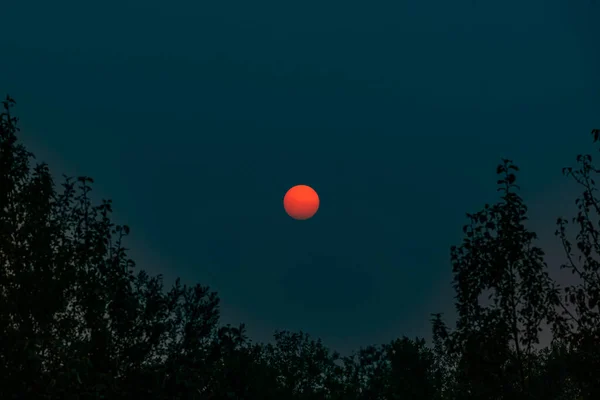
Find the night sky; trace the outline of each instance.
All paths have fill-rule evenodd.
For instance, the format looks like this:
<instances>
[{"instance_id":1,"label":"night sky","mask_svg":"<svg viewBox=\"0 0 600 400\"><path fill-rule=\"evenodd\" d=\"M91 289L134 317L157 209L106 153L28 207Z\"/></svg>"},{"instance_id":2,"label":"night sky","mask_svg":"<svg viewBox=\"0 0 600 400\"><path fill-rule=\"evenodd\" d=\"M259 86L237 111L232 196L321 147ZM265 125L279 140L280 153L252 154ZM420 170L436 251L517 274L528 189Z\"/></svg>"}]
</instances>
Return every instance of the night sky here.
<instances>
[{"instance_id":1,"label":"night sky","mask_svg":"<svg viewBox=\"0 0 600 400\"><path fill-rule=\"evenodd\" d=\"M561 261L553 233L556 217L571 209L576 189L561 174L561 167L574 164L577 153L594 151L589 132L600 125L600 47L597 40L600 6L589 0L429 1L204 1L106 0L101 2L21 0L2 4L0 47L0 94L15 97L25 144L57 174L93 176L97 198L113 198L116 222L132 226L129 246L139 267L164 276L167 286L179 275L186 284L203 283L221 294L223 323L247 323L249 334L256 341L269 341L274 329L303 330L343 353L370 344L383 343L401 335L430 337L430 312L444 312L451 319L453 307L449 246L460 243L466 215L497 199L495 168L502 157L512 158L521 169L522 194L531 209L531 227L539 233L551 266ZM281 204L285 191L295 184L310 184L321 196L321 208L313 219L297 222L286 215Z\"/></svg>"}]
</instances>

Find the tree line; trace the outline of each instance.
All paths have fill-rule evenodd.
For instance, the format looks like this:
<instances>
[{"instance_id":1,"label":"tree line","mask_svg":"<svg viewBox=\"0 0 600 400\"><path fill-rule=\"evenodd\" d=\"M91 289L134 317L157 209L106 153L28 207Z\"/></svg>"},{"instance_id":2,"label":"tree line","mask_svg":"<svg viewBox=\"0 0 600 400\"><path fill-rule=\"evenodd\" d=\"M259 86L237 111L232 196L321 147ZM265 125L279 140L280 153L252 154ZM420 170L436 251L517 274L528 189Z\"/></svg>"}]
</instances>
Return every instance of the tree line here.
<instances>
[{"instance_id":1,"label":"tree line","mask_svg":"<svg viewBox=\"0 0 600 400\"><path fill-rule=\"evenodd\" d=\"M600 398L600 244L598 225L600 206L594 180L597 170L590 155L578 155L576 168L565 168L562 173L578 182L582 194L575 200L578 210L573 219L558 218L556 235L565 252L565 267L578 278L575 284L560 286L548 273L543 250L536 245L536 234L526 228L527 210L516 184L518 167L507 159L497 166L499 201L467 216L463 242L450 250L457 319L449 328L440 313L432 316L432 342L402 337L383 345L367 346L344 358L304 332L277 331L271 344L253 343L246 335L244 326L219 325L219 296L207 286L175 284L164 289L161 276L151 276L135 267L124 246L130 228L112 223L110 199L94 205L90 197L93 181L90 177L66 178L56 186L46 163L34 163L34 156L18 141L18 120L10 113L15 101L7 96L0 117L0 395L1 399L113 399L226 400L406 400L419 399L442 400L572 400ZM540 346L540 336L546 329L551 338L549 345ZM600 130L592 130L593 142L598 142Z\"/></svg>"}]
</instances>

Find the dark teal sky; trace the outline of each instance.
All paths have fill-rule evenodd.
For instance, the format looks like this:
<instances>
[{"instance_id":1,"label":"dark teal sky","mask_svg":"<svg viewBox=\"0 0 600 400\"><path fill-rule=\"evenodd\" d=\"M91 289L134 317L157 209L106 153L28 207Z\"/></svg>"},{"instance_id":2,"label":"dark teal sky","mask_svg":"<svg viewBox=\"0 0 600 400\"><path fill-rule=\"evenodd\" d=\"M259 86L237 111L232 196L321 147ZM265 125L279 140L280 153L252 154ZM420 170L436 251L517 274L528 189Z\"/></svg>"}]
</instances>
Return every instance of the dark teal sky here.
<instances>
[{"instance_id":1,"label":"dark teal sky","mask_svg":"<svg viewBox=\"0 0 600 400\"><path fill-rule=\"evenodd\" d=\"M247 322L251 337L264 342L275 329L302 329L342 352L368 344L386 342L401 335L430 337L429 313L452 311L449 246L460 242L465 215L495 199L495 167L502 157L512 158L522 169L523 194L532 209L532 228L539 230L544 248L555 249L553 222L572 200L572 188L559 172L581 152L592 151L589 130L600 125L600 48L597 37L600 7L587 0L432 1L345 2L124 0L99 2L22 0L3 3L0 42L0 91L16 98L25 143L57 173L94 176L96 196L114 199L117 221L132 226L131 248L139 267L164 275L168 284L177 275L186 283L202 282L221 293L224 322ZM311 221L292 221L282 210L282 196L294 184L309 184L321 194L321 209Z\"/></svg>"}]
</instances>

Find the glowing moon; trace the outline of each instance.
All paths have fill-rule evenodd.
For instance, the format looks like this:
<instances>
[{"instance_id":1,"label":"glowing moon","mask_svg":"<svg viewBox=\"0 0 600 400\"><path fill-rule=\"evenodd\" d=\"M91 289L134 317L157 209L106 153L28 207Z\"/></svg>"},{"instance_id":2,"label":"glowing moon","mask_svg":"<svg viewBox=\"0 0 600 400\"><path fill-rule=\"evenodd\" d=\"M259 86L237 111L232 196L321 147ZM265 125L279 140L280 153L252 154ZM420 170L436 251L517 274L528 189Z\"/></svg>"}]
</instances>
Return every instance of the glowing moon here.
<instances>
[{"instance_id":1,"label":"glowing moon","mask_svg":"<svg viewBox=\"0 0 600 400\"><path fill-rule=\"evenodd\" d=\"M283 199L284 209L289 216L297 220L305 220L314 216L319 208L320 202L319 196L314 189L306 185L297 185L288 190Z\"/></svg>"}]
</instances>

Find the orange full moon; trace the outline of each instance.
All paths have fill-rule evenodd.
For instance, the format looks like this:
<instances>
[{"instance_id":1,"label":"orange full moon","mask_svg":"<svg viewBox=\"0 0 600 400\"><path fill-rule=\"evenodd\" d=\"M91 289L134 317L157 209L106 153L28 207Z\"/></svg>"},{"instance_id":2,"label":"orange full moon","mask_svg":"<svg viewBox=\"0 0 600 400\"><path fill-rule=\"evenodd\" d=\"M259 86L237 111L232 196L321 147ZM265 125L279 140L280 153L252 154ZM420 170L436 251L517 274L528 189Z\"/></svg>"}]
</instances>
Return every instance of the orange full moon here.
<instances>
[{"instance_id":1,"label":"orange full moon","mask_svg":"<svg viewBox=\"0 0 600 400\"><path fill-rule=\"evenodd\" d=\"M320 202L319 197L315 190L306 185L297 185L288 190L283 199L284 209L289 216L297 220L305 220L314 216L318 210Z\"/></svg>"}]
</instances>

